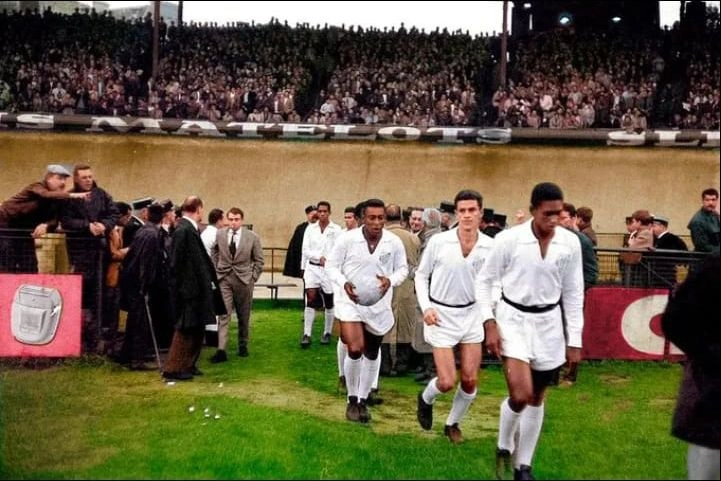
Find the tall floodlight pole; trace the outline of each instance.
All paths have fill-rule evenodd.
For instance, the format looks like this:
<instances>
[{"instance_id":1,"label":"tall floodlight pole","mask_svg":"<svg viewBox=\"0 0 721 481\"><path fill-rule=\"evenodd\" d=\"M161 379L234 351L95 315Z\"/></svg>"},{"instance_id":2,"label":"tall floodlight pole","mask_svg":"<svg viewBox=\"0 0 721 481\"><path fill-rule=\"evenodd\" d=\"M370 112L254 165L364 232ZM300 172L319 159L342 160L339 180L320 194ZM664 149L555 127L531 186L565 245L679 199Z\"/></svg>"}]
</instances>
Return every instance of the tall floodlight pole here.
<instances>
[{"instance_id":1,"label":"tall floodlight pole","mask_svg":"<svg viewBox=\"0 0 721 481\"><path fill-rule=\"evenodd\" d=\"M184 0L179 0L178 5L178 11L177 26L180 28L182 26L183 18L183 8Z\"/></svg>"},{"instance_id":2,"label":"tall floodlight pole","mask_svg":"<svg viewBox=\"0 0 721 481\"><path fill-rule=\"evenodd\" d=\"M501 35L501 50L500 77L499 81L501 87L505 88L507 81L507 12L508 0L503 0L502 30Z\"/></svg>"},{"instance_id":3,"label":"tall floodlight pole","mask_svg":"<svg viewBox=\"0 0 721 481\"><path fill-rule=\"evenodd\" d=\"M159 49L159 29L160 7L160 0L153 0L153 40L152 63L152 74L153 82L155 83L158 73Z\"/></svg>"}]
</instances>

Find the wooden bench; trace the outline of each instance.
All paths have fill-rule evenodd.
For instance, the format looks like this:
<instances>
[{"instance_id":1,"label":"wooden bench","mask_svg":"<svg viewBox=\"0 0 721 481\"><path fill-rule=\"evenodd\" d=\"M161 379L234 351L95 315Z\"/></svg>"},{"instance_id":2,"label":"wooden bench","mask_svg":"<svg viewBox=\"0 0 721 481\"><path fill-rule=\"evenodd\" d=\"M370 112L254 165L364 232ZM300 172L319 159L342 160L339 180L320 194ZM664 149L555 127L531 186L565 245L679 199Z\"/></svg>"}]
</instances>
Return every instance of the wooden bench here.
<instances>
[{"instance_id":1,"label":"wooden bench","mask_svg":"<svg viewBox=\"0 0 721 481\"><path fill-rule=\"evenodd\" d=\"M293 283L256 283L254 287L267 287L270 291L270 295L272 300L276 301L278 298L278 289L281 287L297 287L297 285Z\"/></svg>"}]
</instances>

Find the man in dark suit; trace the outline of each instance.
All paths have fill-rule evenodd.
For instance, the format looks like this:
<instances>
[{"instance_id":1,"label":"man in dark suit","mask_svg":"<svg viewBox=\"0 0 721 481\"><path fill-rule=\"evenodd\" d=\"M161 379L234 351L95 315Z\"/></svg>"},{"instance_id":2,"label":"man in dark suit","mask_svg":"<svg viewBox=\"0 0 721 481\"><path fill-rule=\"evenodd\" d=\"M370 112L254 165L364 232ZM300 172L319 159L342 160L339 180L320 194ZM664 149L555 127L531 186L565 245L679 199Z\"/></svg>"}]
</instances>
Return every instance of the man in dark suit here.
<instances>
[{"instance_id":1,"label":"man in dark suit","mask_svg":"<svg viewBox=\"0 0 721 481\"><path fill-rule=\"evenodd\" d=\"M85 202L65 202L59 216L60 225L66 232L66 242L67 252L73 273L82 274L82 317L83 321L82 339L84 352L99 352L101 347L98 342L100 338L102 294L102 282L104 278L106 265L105 256L107 249L107 238L112 230L117 224L119 213L111 195L97 185L91 167L86 164L76 164L73 170L73 186L72 193L89 193Z\"/></svg>"},{"instance_id":2,"label":"man in dark suit","mask_svg":"<svg viewBox=\"0 0 721 481\"><path fill-rule=\"evenodd\" d=\"M249 327L254 285L263 271L264 259L259 236L250 230L243 228L244 213L239 207L232 207L227 213L228 225L217 230L216 241L211 248L212 258L216 271L223 300L228 314L218 317L218 350L210 360L214 363L227 361L226 351L231 313L234 306L239 321L238 338L238 356L248 357Z\"/></svg>"},{"instance_id":3,"label":"man in dark suit","mask_svg":"<svg viewBox=\"0 0 721 481\"><path fill-rule=\"evenodd\" d=\"M309 224L317 222L317 207L314 205L308 205L305 209L307 220L296 226L296 227L288 246L284 266L283 275L290 277L303 278L303 272L305 267L302 263L302 244L305 231Z\"/></svg>"},{"instance_id":4,"label":"man in dark suit","mask_svg":"<svg viewBox=\"0 0 721 481\"><path fill-rule=\"evenodd\" d=\"M664 288L672 288L676 285L677 273L677 266L680 262L679 256L672 253L662 252L657 252L650 257L652 264L652 270L656 273L653 276L652 283L655 287ZM668 230L669 219L661 215L653 215L652 229L654 236L654 248L662 250L687 251L687 246L682 239Z\"/></svg>"},{"instance_id":5,"label":"man in dark suit","mask_svg":"<svg viewBox=\"0 0 721 481\"><path fill-rule=\"evenodd\" d=\"M134 237L134 241L123 261L121 279L123 308L128 312L125 330L124 342L117 360L122 363L129 363L130 370L152 370L153 366L145 361L152 353L151 321L148 317L148 307L151 301L151 294L154 286L158 280L158 269L162 251L159 225L163 216L163 206L159 204L154 204L149 207L149 212L147 221L137 232Z\"/></svg>"},{"instance_id":6,"label":"man in dark suit","mask_svg":"<svg viewBox=\"0 0 721 481\"><path fill-rule=\"evenodd\" d=\"M215 314L226 314L224 307L214 299L219 295L217 278L212 262L203 245L197 227L203 215L203 202L198 196L191 196L186 199L181 208L182 217L172 235L171 262L171 271L173 275L176 319L175 332L168 355L163 374L164 378L170 380L188 380L201 373L195 365L201 351L205 330L205 325L215 323Z\"/></svg>"},{"instance_id":7,"label":"man in dark suit","mask_svg":"<svg viewBox=\"0 0 721 481\"><path fill-rule=\"evenodd\" d=\"M142 198L131 201L131 205L134 213L126 225L123 230L123 245L129 247L131 244L136 233L148 220L148 208L155 200L151 197Z\"/></svg>"}]
</instances>

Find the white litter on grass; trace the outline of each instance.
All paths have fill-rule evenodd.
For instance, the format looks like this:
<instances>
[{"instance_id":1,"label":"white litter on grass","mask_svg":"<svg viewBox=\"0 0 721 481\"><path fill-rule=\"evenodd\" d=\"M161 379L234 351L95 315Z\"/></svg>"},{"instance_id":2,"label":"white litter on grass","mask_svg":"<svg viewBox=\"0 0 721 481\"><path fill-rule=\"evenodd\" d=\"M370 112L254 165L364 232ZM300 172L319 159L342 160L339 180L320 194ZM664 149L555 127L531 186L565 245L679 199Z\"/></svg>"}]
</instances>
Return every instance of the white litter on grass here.
<instances>
[{"instance_id":1,"label":"white litter on grass","mask_svg":"<svg viewBox=\"0 0 721 481\"><path fill-rule=\"evenodd\" d=\"M214 418L215 420L216 418L216 420L221 418L222 417L218 414L216 414Z\"/></svg>"},{"instance_id":2,"label":"white litter on grass","mask_svg":"<svg viewBox=\"0 0 721 481\"><path fill-rule=\"evenodd\" d=\"M189 413L193 413L195 410L195 406L190 406L188 409Z\"/></svg>"},{"instance_id":3,"label":"white litter on grass","mask_svg":"<svg viewBox=\"0 0 721 481\"><path fill-rule=\"evenodd\" d=\"M207 414L210 412L210 408L205 407L207 408L204 409L204 413Z\"/></svg>"},{"instance_id":4,"label":"white litter on grass","mask_svg":"<svg viewBox=\"0 0 721 481\"><path fill-rule=\"evenodd\" d=\"M173 386L177 383L174 381L167 381L166 384L166 386Z\"/></svg>"},{"instance_id":5,"label":"white litter on grass","mask_svg":"<svg viewBox=\"0 0 721 481\"><path fill-rule=\"evenodd\" d=\"M205 413L204 416L205 418L209 418L212 416L208 413Z\"/></svg>"},{"instance_id":6,"label":"white litter on grass","mask_svg":"<svg viewBox=\"0 0 721 481\"><path fill-rule=\"evenodd\" d=\"M221 382L222 383L219 383L218 387L221 388L225 387L223 386L225 385Z\"/></svg>"}]
</instances>

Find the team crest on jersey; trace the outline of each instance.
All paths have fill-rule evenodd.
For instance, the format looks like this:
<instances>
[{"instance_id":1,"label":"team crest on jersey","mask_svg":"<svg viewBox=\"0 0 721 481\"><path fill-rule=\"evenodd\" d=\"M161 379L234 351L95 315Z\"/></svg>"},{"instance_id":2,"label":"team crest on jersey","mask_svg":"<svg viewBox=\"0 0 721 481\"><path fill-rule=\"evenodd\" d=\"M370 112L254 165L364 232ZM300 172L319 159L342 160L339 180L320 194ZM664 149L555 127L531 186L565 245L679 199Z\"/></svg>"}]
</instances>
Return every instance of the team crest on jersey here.
<instances>
[{"instance_id":1,"label":"team crest on jersey","mask_svg":"<svg viewBox=\"0 0 721 481\"><path fill-rule=\"evenodd\" d=\"M480 272L484 262L484 258L476 258L472 261L472 265L473 271L477 273Z\"/></svg>"}]
</instances>

